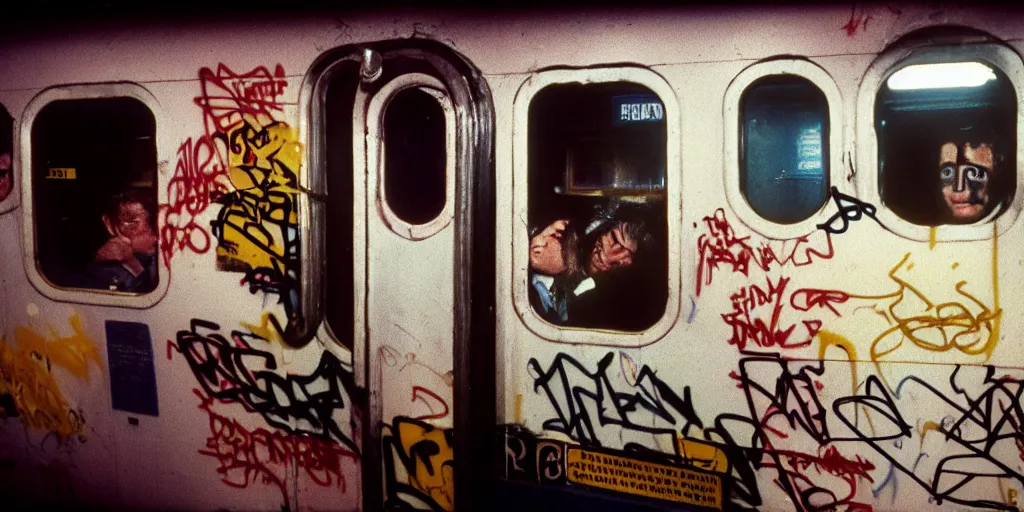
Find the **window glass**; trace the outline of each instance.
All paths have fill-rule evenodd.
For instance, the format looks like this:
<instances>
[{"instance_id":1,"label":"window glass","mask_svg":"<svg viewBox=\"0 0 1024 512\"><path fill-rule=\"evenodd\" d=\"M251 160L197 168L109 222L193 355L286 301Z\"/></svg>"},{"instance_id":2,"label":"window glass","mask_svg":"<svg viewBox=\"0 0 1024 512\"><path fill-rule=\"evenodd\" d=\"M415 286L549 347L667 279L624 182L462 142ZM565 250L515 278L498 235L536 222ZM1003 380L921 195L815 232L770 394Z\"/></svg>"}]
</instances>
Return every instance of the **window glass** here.
<instances>
[{"instance_id":1,"label":"window glass","mask_svg":"<svg viewBox=\"0 0 1024 512\"><path fill-rule=\"evenodd\" d=\"M741 100L740 175L741 191L756 213L770 221L786 224L802 221L815 213L825 202L829 185L828 106L824 94L807 79L793 75L764 77L745 89Z\"/></svg>"},{"instance_id":2,"label":"window glass","mask_svg":"<svg viewBox=\"0 0 1024 512\"><path fill-rule=\"evenodd\" d=\"M445 206L445 172L447 155L445 117L441 105L435 97L418 88L409 88L400 91L393 96L385 109L384 120L384 174L385 198L390 209L402 220L410 224L425 224L439 215Z\"/></svg>"},{"instance_id":3,"label":"window glass","mask_svg":"<svg viewBox=\"0 0 1024 512\"><path fill-rule=\"evenodd\" d=\"M529 259L528 288L531 305L544 320L557 325L641 332L662 317L667 301L666 144L666 123L663 103L657 95L645 87L627 82L590 84L564 84L545 87L532 98L529 111Z\"/></svg>"},{"instance_id":4,"label":"window glass","mask_svg":"<svg viewBox=\"0 0 1024 512\"><path fill-rule=\"evenodd\" d=\"M947 62L908 65L895 70L882 85L876 96L875 127L878 142L879 180L882 202L902 218L918 225L965 224L989 221L1008 205L1014 194L1016 181L1016 129L1017 105L1012 84L998 67L982 62Z\"/></svg>"},{"instance_id":5,"label":"window glass","mask_svg":"<svg viewBox=\"0 0 1024 512\"><path fill-rule=\"evenodd\" d=\"M6 109L0 106L0 202L4 201L11 193L13 186L13 119L9 114Z\"/></svg>"},{"instance_id":6,"label":"window glass","mask_svg":"<svg viewBox=\"0 0 1024 512\"><path fill-rule=\"evenodd\" d=\"M32 179L37 263L43 276L56 286L136 293L151 292L158 284L157 240L155 222L157 160L155 138L155 119L144 103L132 98L56 100L42 108L34 120L32 128Z\"/></svg>"}]
</instances>

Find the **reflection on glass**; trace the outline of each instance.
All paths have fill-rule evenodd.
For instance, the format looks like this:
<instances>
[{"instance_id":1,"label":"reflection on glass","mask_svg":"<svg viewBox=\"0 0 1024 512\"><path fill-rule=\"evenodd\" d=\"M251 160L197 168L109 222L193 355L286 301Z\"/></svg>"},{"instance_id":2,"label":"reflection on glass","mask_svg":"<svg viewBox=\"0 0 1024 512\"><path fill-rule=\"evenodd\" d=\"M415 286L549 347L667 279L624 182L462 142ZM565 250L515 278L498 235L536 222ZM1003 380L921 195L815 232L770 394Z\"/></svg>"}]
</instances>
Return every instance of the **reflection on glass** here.
<instances>
[{"instance_id":1,"label":"reflection on glass","mask_svg":"<svg viewBox=\"0 0 1024 512\"><path fill-rule=\"evenodd\" d=\"M809 81L797 76L785 75L764 78L754 83L744 92L741 102L741 147L740 178L741 190L754 211L766 219L780 223L795 223L810 217L823 205L827 197L828 182L828 105L823 93Z\"/></svg>"}]
</instances>

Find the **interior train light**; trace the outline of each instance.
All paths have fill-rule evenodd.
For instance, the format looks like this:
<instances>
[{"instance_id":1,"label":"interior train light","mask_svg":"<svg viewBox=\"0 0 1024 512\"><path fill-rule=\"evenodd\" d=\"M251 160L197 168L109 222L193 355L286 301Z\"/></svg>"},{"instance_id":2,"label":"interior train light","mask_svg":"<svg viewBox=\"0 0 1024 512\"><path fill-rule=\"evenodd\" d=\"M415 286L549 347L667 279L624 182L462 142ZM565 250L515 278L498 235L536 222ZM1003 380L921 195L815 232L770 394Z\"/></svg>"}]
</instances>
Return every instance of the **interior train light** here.
<instances>
[{"instance_id":1,"label":"interior train light","mask_svg":"<svg viewBox=\"0 0 1024 512\"><path fill-rule=\"evenodd\" d=\"M956 63L944 63L913 65L904 68L891 75L887 82L888 87L893 90L910 90L948 88L977 87L997 78L993 70L988 66L979 62L958 62Z\"/></svg>"}]
</instances>

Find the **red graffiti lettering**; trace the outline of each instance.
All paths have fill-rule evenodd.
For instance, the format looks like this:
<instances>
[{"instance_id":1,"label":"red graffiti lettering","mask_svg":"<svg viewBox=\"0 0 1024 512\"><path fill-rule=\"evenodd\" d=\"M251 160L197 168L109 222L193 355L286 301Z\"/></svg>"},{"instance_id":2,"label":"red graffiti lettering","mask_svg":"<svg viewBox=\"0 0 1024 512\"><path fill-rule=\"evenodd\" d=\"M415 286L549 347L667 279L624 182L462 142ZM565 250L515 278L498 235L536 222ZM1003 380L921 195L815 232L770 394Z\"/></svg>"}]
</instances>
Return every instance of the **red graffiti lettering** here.
<instances>
[{"instance_id":1,"label":"red graffiti lettering","mask_svg":"<svg viewBox=\"0 0 1024 512\"><path fill-rule=\"evenodd\" d=\"M774 262L779 268L789 265L799 267L811 264L818 259L831 259L834 254L830 233L824 233L827 245L827 252L822 252L810 246L807 236L785 241L778 251L766 243L755 249L748 243L749 237L738 237L726 217L724 210L720 208L711 216L703 219L707 232L698 237L698 266L696 288L696 295L700 296L703 286L712 284L713 272L721 265L731 271L749 275L751 262L763 271L768 271Z\"/></svg>"},{"instance_id":2,"label":"red graffiti lettering","mask_svg":"<svg viewBox=\"0 0 1024 512\"><path fill-rule=\"evenodd\" d=\"M202 392L195 390L201 401L199 408L209 415L210 432L205 449L200 449L199 453L217 460L219 465L217 470L225 484L238 488L245 488L252 484L259 483L279 487L284 505L288 505L286 486L288 471L294 466L302 469L312 482L323 487L336 486L346 493L346 482L341 468L345 459L355 462L357 458L355 454L339 445L308 436L289 435L260 428L248 430L236 421L211 411L212 399L204 396Z\"/></svg>"},{"instance_id":3,"label":"red graffiti lettering","mask_svg":"<svg viewBox=\"0 0 1024 512\"><path fill-rule=\"evenodd\" d=\"M791 341L790 338L796 326L792 324L783 329L779 327L783 304L782 297L789 281L789 277L783 277L775 284L768 277L766 290L754 285L742 288L731 296L734 311L721 316L732 329L732 336L728 342L743 351L749 342L763 348L776 346L782 348L797 348L809 345L814 334L820 327L820 323L817 325L805 323L809 331L813 330L812 334L798 341ZM770 308L767 322L759 315L757 310L766 306Z\"/></svg>"},{"instance_id":4,"label":"red graffiti lettering","mask_svg":"<svg viewBox=\"0 0 1024 512\"><path fill-rule=\"evenodd\" d=\"M808 311L813 307L827 308L837 316L842 316L833 305L845 303L850 297L847 293L837 290L814 289L807 288L794 291L790 298L790 303L793 308L802 311Z\"/></svg>"},{"instance_id":5,"label":"red graffiti lettering","mask_svg":"<svg viewBox=\"0 0 1024 512\"><path fill-rule=\"evenodd\" d=\"M206 210L213 200L227 190L218 180L226 179L226 173L223 166L212 162L216 155L216 150L211 138L202 137L194 143L190 137L178 148L178 160L174 174L167 186L167 203L159 206L158 211L160 230L160 246L164 264L169 268L173 254L187 249L198 254L206 253L210 249L211 241L208 231L196 222L196 217Z\"/></svg>"}]
</instances>

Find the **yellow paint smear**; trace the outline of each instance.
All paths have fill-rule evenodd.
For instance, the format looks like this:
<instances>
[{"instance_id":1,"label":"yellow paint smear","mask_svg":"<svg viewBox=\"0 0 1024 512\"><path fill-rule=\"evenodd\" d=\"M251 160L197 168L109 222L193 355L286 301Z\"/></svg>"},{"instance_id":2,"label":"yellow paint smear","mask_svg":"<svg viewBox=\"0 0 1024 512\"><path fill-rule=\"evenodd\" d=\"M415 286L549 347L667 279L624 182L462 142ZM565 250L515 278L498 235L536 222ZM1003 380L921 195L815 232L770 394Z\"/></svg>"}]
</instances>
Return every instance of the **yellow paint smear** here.
<instances>
[{"instance_id":1,"label":"yellow paint smear","mask_svg":"<svg viewBox=\"0 0 1024 512\"><path fill-rule=\"evenodd\" d=\"M82 432L83 420L81 413L71 409L53 375L53 368L60 368L77 378L88 382L90 362L102 370L102 362L95 344L84 331L80 317L76 314L69 319L73 332L71 336L59 337L54 333L48 338L24 327L16 328L13 346L0 336L0 394L7 394L11 396L20 419L27 427L55 433L62 440Z\"/></svg>"},{"instance_id":2,"label":"yellow paint smear","mask_svg":"<svg viewBox=\"0 0 1024 512\"><path fill-rule=\"evenodd\" d=\"M911 256L908 252L890 271L887 276L899 286L893 293L879 295L863 295L849 294L850 298L869 299L896 299L886 307L889 315L895 324L881 333L871 342L870 357L881 376L880 360L900 349L906 339L921 349L936 352L943 352L954 350L967 355L986 354L986 362L997 344L1002 313L998 303L998 270L995 265L997 254L997 242L994 238L993 257L993 282L994 304L991 308L964 290L968 282L962 280L955 285L956 292L966 300L961 302L953 301L941 303L934 303L907 280L895 275ZM898 314L897 310L909 293L925 304L925 309L918 314L909 316ZM918 336L918 331L931 332L937 331L942 334L942 342L938 344ZM981 311L975 315L967 306L972 305Z\"/></svg>"},{"instance_id":3,"label":"yellow paint smear","mask_svg":"<svg viewBox=\"0 0 1024 512\"><path fill-rule=\"evenodd\" d=\"M259 325L241 322L242 326L254 334L268 341L275 341L284 344L283 337L279 322L271 312L264 312Z\"/></svg>"},{"instance_id":4,"label":"yellow paint smear","mask_svg":"<svg viewBox=\"0 0 1024 512\"><path fill-rule=\"evenodd\" d=\"M817 336L819 343L819 351L818 356L819 360L824 360L827 349L832 346L842 349L846 354L851 366L852 384L852 391L855 396L858 382L856 365L857 357L855 346L850 340L843 336L827 330L819 330Z\"/></svg>"},{"instance_id":5,"label":"yellow paint smear","mask_svg":"<svg viewBox=\"0 0 1024 512\"><path fill-rule=\"evenodd\" d=\"M931 227L929 231L929 250L935 249L934 248L936 244L936 227Z\"/></svg>"},{"instance_id":6,"label":"yellow paint smear","mask_svg":"<svg viewBox=\"0 0 1024 512\"><path fill-rule=\"evenodd\" d=\"M515 396L514 411L514 422L517 424L522 424L522 395L517 393Z\"/></svg>"},{"instance_id":7,"label":"yellow paint smear","mask_svg":"<svg viewBox=\"0 0 1024 512\"><path fill-rule=\"evenodd\" d=\"M919 430L920 443L920 447L919 449L923 451L923 444L927 433L933 431L941 433L940 426L939 424L933 421L926 421Z\"/></svg>"}]
</instances>

